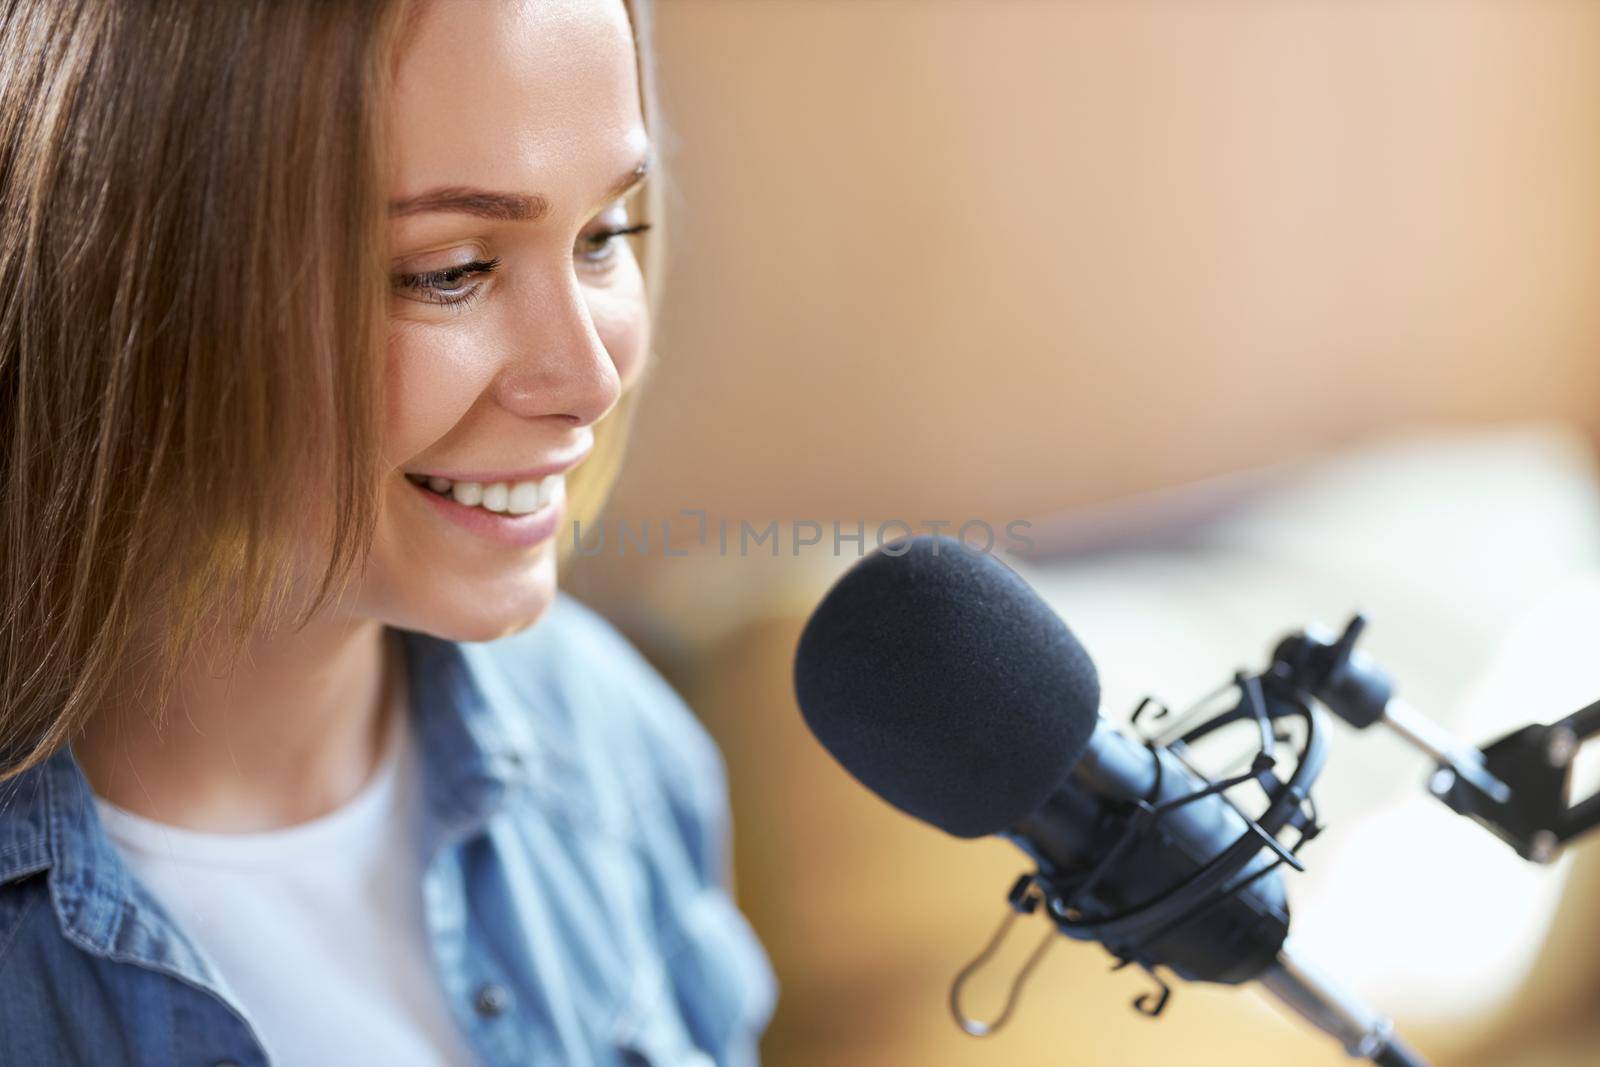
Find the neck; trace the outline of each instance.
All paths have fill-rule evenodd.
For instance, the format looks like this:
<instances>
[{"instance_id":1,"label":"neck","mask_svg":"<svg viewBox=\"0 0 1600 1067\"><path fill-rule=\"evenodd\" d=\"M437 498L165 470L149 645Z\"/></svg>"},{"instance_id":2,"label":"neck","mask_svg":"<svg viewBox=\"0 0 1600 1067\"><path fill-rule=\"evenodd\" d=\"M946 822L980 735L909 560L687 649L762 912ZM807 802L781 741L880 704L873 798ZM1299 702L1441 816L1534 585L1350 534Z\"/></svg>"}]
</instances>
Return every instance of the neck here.
<instances>
[{"instance_id":1,"label":"neck","mask_svg":"<svg viewBox=\"0 0 1600 1067\"><path fill-rule=\"evenodd\" d=\"M203 645L185 668L162 716L145 707L114 706L96 717L72 749L95 793L119 807L174 826L222 832L249 832L294 825L334 810L357 794L375 768L388 713L403 675L397 639L375 620L317 619L298 631L253 637L235 662L219 669L216 645Z\"/></svg>"}]
</instances>

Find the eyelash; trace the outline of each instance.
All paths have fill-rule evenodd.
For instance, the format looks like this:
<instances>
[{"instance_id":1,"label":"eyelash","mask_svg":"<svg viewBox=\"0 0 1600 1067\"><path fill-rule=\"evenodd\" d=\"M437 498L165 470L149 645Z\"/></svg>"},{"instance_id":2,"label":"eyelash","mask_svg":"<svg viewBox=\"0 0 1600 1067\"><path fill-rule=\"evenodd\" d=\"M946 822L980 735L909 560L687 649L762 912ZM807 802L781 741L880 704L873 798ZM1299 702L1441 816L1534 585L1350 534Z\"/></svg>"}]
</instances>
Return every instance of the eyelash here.
<instances>
[{"instance_id":1,"label":"eyelash","mask_svg":"<svg viewBox=\"0 0 1600 1067\"><path fill-rule=\"evenodd\" d=\"M476 260L448 268L414 274L399 273L394 276L393 283L396 289L413 290L420 294L419 298L422 302L464 308L476 298L480 286L476 285L459 296L443 296L437 291L441 288L452 287L467 277L490 273L497 269L500 263L500 256L489 260Z\"/></svg>"},{"instance_id":2,"label":"eyelash","mask_svg":"<svg viewBox=\"0 0 1600 1067\"><path fill-rule=\"evenodd\" d=\"M452 288L468 277L490 274L500 266L500 256L489 260L476 260L444 269L418 273L398 273L393 276L393 286L398 290L413 290L422 302L452 307L457 310L463 310L477 299L482 284L476 285L459 295L445 296L439 293L440 288ZM616 239L645 233L652 227L648 222L622 227L610 227L580 238L580 244L592 253L609 249ZM592 265L602 264L611 258L608 251L604 257L585 260Z\"/></svg>"},{"instance_id":3,"label":"eyelash","mask_svg":"<svg viewBox=\"0 0 1600 1067\"><path fill-rule=\"evenodd\" d=\"M645 233L651 228L650 224L643 222L623 227L609 227L581 239L582 244L595 251L599 251L610 248L616 239ZM605 259L590 260L590 262L597 263L604 262ZM609 254L605 258L609 258Z\"/></svg>"}]
</instances>

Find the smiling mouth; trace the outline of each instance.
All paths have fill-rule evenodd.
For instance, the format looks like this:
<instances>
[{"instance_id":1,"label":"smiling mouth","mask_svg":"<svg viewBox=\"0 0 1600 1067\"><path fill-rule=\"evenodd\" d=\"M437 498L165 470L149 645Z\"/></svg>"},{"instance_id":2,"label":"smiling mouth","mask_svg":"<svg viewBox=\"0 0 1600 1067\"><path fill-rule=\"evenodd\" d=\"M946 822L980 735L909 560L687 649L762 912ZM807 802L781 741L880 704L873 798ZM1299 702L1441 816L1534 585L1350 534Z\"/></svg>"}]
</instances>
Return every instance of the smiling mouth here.
<instances>
[{"instance_id":1,"label":"smiling mouth","mask_svg":"<svg viewBox=\"0 0 1600 1067\"><path fill-rule=\"evenodd\" d=\"M439 476L429 476L406 473L406 479L423 490L453 499L457 503L495 513L519 515L536 511L558 498L564 487L564 472L528 481L483 483L467 481L455 481Z\"/></svg>"}]
</instances>

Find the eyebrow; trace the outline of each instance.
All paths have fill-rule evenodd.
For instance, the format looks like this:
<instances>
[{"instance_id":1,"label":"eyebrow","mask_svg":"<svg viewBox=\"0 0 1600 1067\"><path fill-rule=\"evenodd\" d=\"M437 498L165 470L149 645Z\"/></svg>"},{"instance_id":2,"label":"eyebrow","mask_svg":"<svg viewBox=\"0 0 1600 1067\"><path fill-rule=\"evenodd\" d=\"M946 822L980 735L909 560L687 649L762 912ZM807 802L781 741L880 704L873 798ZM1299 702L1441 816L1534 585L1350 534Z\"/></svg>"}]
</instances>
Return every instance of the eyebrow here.
<instances>
[{"instance_id":1,"label":"eyebrow","mask_svg":"<svg viewBox=\"0 0 1600 1067\"><path fill-rule=\"evenodd\" d=\"M542 195L495 191L467 186L452 185L437 187L415 195L393 200L389 206L389 217L396 218L431 212L452 212L498 221L538 221L550 212L550 201ZM651 174L652 158L645 157L607 191L604 199L608 201L622 198L639 186Z\"/></svg>"}]
</instances>

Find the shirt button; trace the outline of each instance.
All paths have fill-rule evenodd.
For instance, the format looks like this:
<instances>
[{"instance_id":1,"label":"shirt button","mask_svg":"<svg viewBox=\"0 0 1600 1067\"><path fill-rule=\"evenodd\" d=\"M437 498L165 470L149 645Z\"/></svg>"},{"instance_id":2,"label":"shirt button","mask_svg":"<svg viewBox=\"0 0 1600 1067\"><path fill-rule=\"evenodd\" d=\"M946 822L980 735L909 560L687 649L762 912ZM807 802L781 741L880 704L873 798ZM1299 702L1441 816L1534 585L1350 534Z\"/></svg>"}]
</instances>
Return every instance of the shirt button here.
<instances>
[{"instance_id":1,"label":"shirt button","mask_svg":"<svg viewBox=\"0 0 1600 1067\"><path fill-rule=\"evenodd\" d=\"M474 1001L474 1008L479 1015L487 1017L497 1016L504 1012L509 1003L510 997L506 989L498 984L486 983L477 990Z\"/></svg>"}]
</instances>

